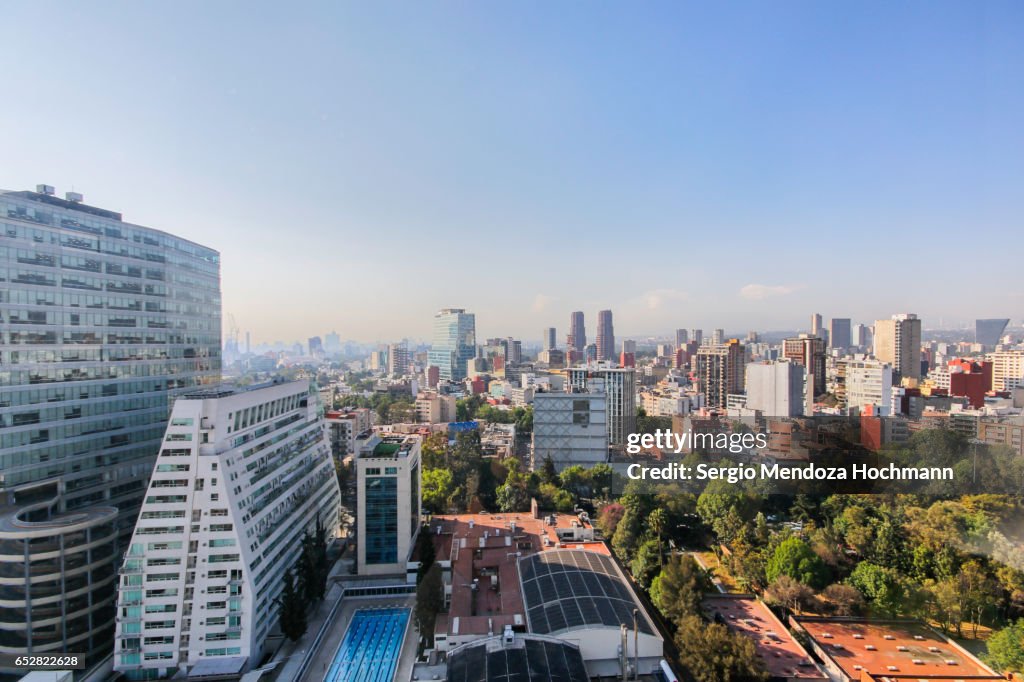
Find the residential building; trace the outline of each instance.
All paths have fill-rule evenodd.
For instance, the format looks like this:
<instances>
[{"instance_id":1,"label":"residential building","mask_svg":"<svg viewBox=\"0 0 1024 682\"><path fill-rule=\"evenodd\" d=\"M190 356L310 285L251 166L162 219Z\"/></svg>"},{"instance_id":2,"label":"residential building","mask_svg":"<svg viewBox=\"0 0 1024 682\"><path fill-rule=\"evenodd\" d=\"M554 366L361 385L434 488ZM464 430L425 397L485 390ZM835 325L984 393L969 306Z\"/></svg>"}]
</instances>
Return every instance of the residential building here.
<instances>
[{"instance_id":1,"label":"residential building","mask_svg":"<svg viewBox=\"0 0 1024 682\"><path fill-rule=\"evenodd\" d=\"M783 341L783 358L804 365L806 381L813 383L814 395L822 395L826 390L825 343L823 339L812 335L802 334L794 338L788 338Z\"/></svg>"},{"instance_id":2,"label":"residential building","mask_svg":"<svg viewBox=\"0 0 1024 682\"><path fill-rule=\"evenodd\" d=\"M340 460L355 452L355 442L357 437L371 428L371 410L367 408L349 408L341 410L326 411L325 419L328 429L329 442L330 442L333 455Z\"/></svg>"},{"instance_id":3,"label":"residential building","mask_svg":"<svg viewBox=\"0 0 1024 682\"><path fill-rule=\"evenodd\" d=\"M442 394L433 391L419 393L415 401L416 415L417 422L431 424L454 422L456 418L457 401L455 396Z\"/></svg>"},{"instance_id":4,"label":"residential building","mask_svg":"<svg viewBox=\"0 0 1024 682\"><path fill-rule=\"evenodd\" d=\"M845 387L846 391L846 402L849 414L863 414L866 406L872 406L871 416L886 417L892 415L892 377L893 371L891 365L873 360L851 360L846 363Z\"/></svg>"},{"instance_id":5,"label":"residential building","mask_svg":"<svg viewBox=\"0 0 1024 682\"><path fill-rule=\"evenodd\" d=\"M989 445L1003 445L1009 447L1018 455L1024 457L1024 417L1018 416L995 418L988 417L980 419L977 426L977 439Z\"/></svg>"},{"instance_id":6,"label":"residential building","mask_svg":"<svg viewBox=\"0 0 1024 682\"><path fill-rule=\"evenodd\" d=\"M88 205L75 192L58 199L50 186L39 186L36 191L0 191L0 516L4 548L0 569L7 582L0 612L0 654L83 652L91 665L113 649L116 565L130 538L175 395L220 380L221 360L220 256L216 251L162 231L125 222L120 213Z\"/></svg>"},{"instance_id":7,"label":"residential building","mask_svg":"<svg viewBox=\"0 0 1024 682\"><path fill-rule=\"evenodd\" d=\"M388 370L390 375L394 377L402 377L409 373L412 362L412 356L406 343L402 342L388 345Z\"/></svg>"},{"instance_id":8,"label":"residential building","mask_svg":"<svg viewBox=\"0 0 1024 682\"><path fill-rule=\"evenodd\" d=\"M863 324L859 324L853 327L852 342L854 347L865 349L869 349L873 347L873 337L871 328Z\"/></svg>"},{"instance_id":9,"label":"residential building","mask_svg":"<svg viewBox=\"0 0 1024 682\"><path fill-rule=\"evenodd\" d=\"M428 357L429 364L439 368L439 378L443 381L463 381L466 377L467 362L476 356L475 315L460 308L446 308L435 314L432 344Z\"/></svg>"},{"instance_id":10,"label":"residential building","mask_svg":"<svg viewBox=\"0 0 1024 682\"><path fill-rule=\"evenodd\" d=\"M381 575L408 574L408 565L421 524L421 468L420 464L421 438L415 435L382 435L372 434L359 440L356 462L357 485L357 570L360 575Z\"/></svg>"},{"instance_id":11,"label":"residential building","mask_svg":"<svg viewBox=\"0 0 1024 682\"><path fill-rule=\"evenodd\" d=\"M306 380L259 385L245 390L219 386L183 395L175 401L162 445L121 572L114 668L130 679L165 679L181 673L199 677L211 671L239 672L255 666L263 657L265 640L277 622L278 610L275 601L282 589L282 575L294 565L304 534L322 524L330 539L338 534L340 493L321 412L313 387Z\"/></svg>"},{"instance_id":12,"label":"residential building","mask_svg":"<svg viewBox=\"0 0 1024 682\"><path fill-rule=\"evenodd\" d=\"M829 333L829 347L835 349L846 351L845 350L853 346L851 322L850 318L833 318L830 320Z\"/></svg>"},{"instance_id":13,"label":"residential building","mask_svg":"<svg viewBox=\"0 0 1024 682\"><path fill-rule=\"evenodd\" d=\"M533 398L533 430L531 456L533 469L540 469L549 457L559 472L568 466L577 465L588 467L608 461L608 398L602 386L594 386L589 389L571 393L534 393Z\"/></svg>"},{"instance_id":14,"label":"residential building","mask_svg":"<svg viewBox=\"0 0 1024 682\"><path fill-rule=\"evenodd\" d=\"M753 363L746 365L746 375L745 379L746 399L745 407L749 410L755 410L768 417L791 417L804 415L804 392L805 370L802 365L791 361Z\"/></svg>"},{"instance_id":15,"label":"residential building","mask_svg":"<svg viewBox=\"0 0 1024 682\"><path fill-rule=\"evenodd\" d=\"M810 331L810 335L821 338L823 333L823 319L821 314L817 313L813 313L811 316Z\"/></svg>"},{"instance_id":16,"label":"residential building","mask_svg":"<svg viewBox=\"0 0 1024 682\"><path fill-rule=\"evenodd\" d=\"M893 371L893 379L898 383L903 379L921 379L921 320L914 314L894 314L889 320L876 320L874 335L874 355L879 361L891 364Z\"/></svg>"},{"instance_id":17,"label":"residential building","mask_svg":"<svg viewBox=\"0 0 1024 682\"><path fill-rule=\"evenodd\" d=\"M992 390L998 392L1008 392L1017 387L1024 386L1024 350L1007 350L992 353L990 357L992 364Z\"/></svg>"},{"instance_id":18,"label":"residential building","mask_svg":"<svg viewBox=\"0 0 1024 682\"><path fill-rule=\"evenodd\" d=\"M627 437L636 430L636 376L634 368L617 368L608 363L594 363L587 366L567 369L567 390L571 393L603 390L607 396L607 424L609 445L623 447L626 443Z\"/></svg>"},{"instance_id":19,"label":"residential building","mask_svg":"<svg viewBox=\"0 0 1024 682\"><path fill-rule=\"evenodd\" d=\"M719 328L713 330L711 344L714 345L721 345L725 342L725 338L724 329Z\"/></svg>"},{"instance_id":20,"label":"residential building","mask_svg":"<svg viewBox=\"0 0 1024 682\"><path fill-rule=\"evenodd\" d=\"M726 408L729 394L743 393L745 378L745 348L737 339L732 339L723 344L703 346L696 351L694 373L700 389L704 394L708 408Z\"/></svg>"},{"instance_id":21,"label":"residential building","mask_svg":"<svg viewBox=\"0 0 1024 682\"><path fill-rule=\"evenodd\" d=\"M698 328L691 328L689 332L689 342L694 344L699 347L703 344L703 330Z\"/></svg>"},{"instance_id":22,"label":"residential building","mask_svg":"<svg viewBox=\"0 0 1024 682\"><path fill-rule=\"evenodd\" d=\"M614 351L615 347L612 311L608 310L603 310L598 312L597 345L597 355L596 359L599 361L610 361L614 360Z\"/></svg>"}]
</instances>

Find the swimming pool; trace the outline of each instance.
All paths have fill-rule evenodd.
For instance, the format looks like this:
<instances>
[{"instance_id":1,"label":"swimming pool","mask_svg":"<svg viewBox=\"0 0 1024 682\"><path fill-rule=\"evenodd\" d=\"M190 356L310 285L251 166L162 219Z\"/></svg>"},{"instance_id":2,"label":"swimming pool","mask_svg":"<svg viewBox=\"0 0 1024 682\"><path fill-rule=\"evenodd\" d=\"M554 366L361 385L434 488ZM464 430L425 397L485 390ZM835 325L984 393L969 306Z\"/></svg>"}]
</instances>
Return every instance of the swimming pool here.
<instances>
[{"instance_id":1,"label":"swimming pool","mask_svg":"<svg viewBox=\"0 0 1024 682\"><path fill-rule=\"evenodd\" d=\"M410 617L410 608L361 608L356 610L341 642L325 678L325 682L392 682L397 667L406 627Z\"/></svg>"}]
</instances>

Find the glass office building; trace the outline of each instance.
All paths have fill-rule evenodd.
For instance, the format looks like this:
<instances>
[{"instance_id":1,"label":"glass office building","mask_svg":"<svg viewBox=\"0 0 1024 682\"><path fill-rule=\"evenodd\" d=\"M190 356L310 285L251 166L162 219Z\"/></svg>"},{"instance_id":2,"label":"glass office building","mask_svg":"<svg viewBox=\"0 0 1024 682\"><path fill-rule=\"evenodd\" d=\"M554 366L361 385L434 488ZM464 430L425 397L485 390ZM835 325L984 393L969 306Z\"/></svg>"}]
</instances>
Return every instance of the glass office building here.
<instances>
[{"instance_id":1,"label":"glass office building","mask_svg":"<svg viewBox=\"0 0 1024 682\"><path fill-rule=\"evenodd\" d=\"M439 378L444 381L463 381L467 375L467 362L476 356L475 315L464 310L452 308L439 311L435 316L432 343L428 356L428 363L439 368Z\"/></svg>"},{"instance_id":2,"label":"glass office building","mask_svg":"<svg viewBox=\"0 0 1024 682\"><path fill-rule=\"evenodd\" d=\"M220 379L221 313L218 252L161 231L124 222L119 213L83 204L81 195L54 196L52 188L40 185L36 191L0 191L0 508L0 653L80 652L106 654L113 649L115 566L131 533L167 421L172 395Z\"/></svg>"}]
</instances>

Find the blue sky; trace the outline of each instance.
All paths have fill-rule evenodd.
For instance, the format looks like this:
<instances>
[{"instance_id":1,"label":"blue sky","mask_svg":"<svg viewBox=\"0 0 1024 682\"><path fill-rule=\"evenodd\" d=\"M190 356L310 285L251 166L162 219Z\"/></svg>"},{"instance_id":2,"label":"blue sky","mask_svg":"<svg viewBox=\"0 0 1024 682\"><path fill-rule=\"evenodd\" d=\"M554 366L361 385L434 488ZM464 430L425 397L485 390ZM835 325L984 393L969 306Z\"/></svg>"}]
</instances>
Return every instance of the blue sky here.
<instances>
[{"instance_id":1,"label":"blue sky","mask_svg":"<svg viewBox=\"0 0 1024 682\"><path fill-rule=\"evenodd\" d=\"M7 3L0 59L5 66L0 187L19 190L43 182L85 193L87 202L122 211L127 220L160 227L222 251L224 307L257 341L300 338L332 329L360 341L428 335L434 309L458 305L477 312L479 334L539 338L541 328L555 325L563 338L570 310L613 309L618 335L656 334L678 327L777 329L806 327L810 312L865 321L902 311L918 312L928 325L987 316L1021 318L1024 183L1024 4L1010 2L552 3L155 3L19 3Z\"/></svg>"}]
</instances>

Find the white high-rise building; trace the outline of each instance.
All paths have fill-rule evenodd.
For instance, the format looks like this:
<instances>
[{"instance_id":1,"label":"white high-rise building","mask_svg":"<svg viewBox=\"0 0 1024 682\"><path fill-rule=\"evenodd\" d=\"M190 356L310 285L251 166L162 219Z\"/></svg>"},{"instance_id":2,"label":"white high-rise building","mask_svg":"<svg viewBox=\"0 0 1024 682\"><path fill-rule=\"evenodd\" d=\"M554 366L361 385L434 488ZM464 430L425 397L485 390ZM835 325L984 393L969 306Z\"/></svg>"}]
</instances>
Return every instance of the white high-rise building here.
<instances>
[{"instance_id":1,"label":"white high-rise building","mask_svg":"<svg viewBox=\"0 0 1024 682\"><path fill-rule=\"evenodd\" d=\"M993 353L990 357L993 365L992 372L993 384L992 389L997 392L1010 391L1017 387L1024 386L1024 350L1007 350Z\"/></svg>"},{"instance_id":2,"label":"white high-rise building","mask_svg":"<svg viewBox=\"0 0 1024 682\"><path fill-rule=\"evenodd\" d=\"M143 505L120 573L114 667L129 679L168 678L183 671L194 677L216 671L242 672L262 659L266 638L279 618L274 601L281 591L283 573L294 566L304 532L322 523L330 539L338 533L340 494L324 423L315 392L305 380L261 385L247 389L215 388L184 395L175 402Z\"/></svg>"},{"instance_id":3,"label":"white high-rise building","mask_svg":"<svg viewBox=\"0 0 1024 682\"><path fill-rule=\"evenodd\" d=\"M891 416L893 370L890 364L868 360L866 361L849 361L846 366L845 388L849 414L861 414L867 405L873 405L875 416Z\"/></svg>"},{"instance_id":4,"label":"white high-rise building","mask_svg":"<svg viewBox=\"0 0 1024 682\"><path fill-rule=\"evenodd\" d=\"M624 446L628 436L636 430L636 374L633 368L618 368L608 363L598 362L582 367L570 368L567 373L567 389L570 393L590 391L600 389L607 393L607 410L608 440L610 445Z\"/></svg>"},{"instance_id":5,"label":"white high-rise building","mask_svg":"<svg viewBox=\"0 0 1024 682\"><path fill-rule=\"evenodd\" d=\"M879 361L891 364L897 381L902 378L917 379L921 378L921 320L914 314L905 313L893 315L890 320L879 320L875 322L874 343L874 355Z\"/></svg>"},{"instance_id":6,"label":"white high-rise building","mask_svg":"<svg viewBox=\"0 0 1024 682\"><path fill-rule=\"evenodd\" d=\"M558 471L573 465L588 467L607 461L608 455L607 397L602 386L595 385L592 389L573 393L535 393L534 398L534 423L532 447L532 468L539 469L549 457Z\"/></svg>"},{"instance_id":7,"label":"white high-rise building","mask_svg":"<svg viewBox=\"0 0 1024 682\"><path fill-rule=\"evenodd\" d=\"M357 569L360 575L383 575L406 574L415 583L415 568L409 574L409 563L421 523L421 468L420 464L421 442L419 435L381 435L369 433L358 439L356 447L357 499Z\"/></svg>"},{"instance_id":8,"label":"white high-rise building","mask_svg":"<svg viewBox=\"0 0 1024 682\"><path fill-rule=\"evenodd\" d=\"M799 416L804 413L804 388L805 368L798 363L787 361L747 364L745 381L746 395L746 408L759 411L766 417L790 417Z\"/></svg>"}]
</instances>

